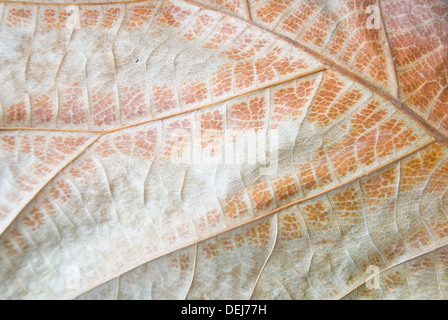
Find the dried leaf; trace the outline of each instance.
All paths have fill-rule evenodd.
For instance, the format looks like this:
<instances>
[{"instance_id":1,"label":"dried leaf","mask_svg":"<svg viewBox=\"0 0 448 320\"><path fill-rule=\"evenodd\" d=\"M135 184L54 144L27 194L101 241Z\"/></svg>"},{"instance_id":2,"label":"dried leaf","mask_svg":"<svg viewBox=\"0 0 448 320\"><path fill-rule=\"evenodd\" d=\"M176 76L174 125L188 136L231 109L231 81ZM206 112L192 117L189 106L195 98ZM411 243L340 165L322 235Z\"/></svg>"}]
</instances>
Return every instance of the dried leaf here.
<instances>
[{"instance_id":1,"label":"dried leaf","mask_svg":"<svg viewBox=\"0 0 448 320\"><path fill-rule=\"evenodd\" d=\"M361 299L445 298L448 293L448 4L442 0L194 0L100 1L70 4L53 0L47 3L0 1L0 66L0 298L15 299Z\"/></svg>"}]
</instances>

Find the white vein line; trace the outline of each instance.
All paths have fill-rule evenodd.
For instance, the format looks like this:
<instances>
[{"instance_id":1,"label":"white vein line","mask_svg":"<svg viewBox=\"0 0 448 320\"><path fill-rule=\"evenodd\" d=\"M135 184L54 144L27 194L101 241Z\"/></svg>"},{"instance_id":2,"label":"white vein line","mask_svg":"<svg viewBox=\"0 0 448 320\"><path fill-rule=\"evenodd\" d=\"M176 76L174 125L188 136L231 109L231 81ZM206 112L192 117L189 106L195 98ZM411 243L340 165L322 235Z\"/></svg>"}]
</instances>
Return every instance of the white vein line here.
<instances>
[{"instance_id":1,"label":"white vein line","mask_svg":"<svg viewBox=\"0 0 448 320\"><path fill-rule=\"evenodd\" d=\"M118 300L119 296L120 286L120 276L118 276L116 281L117 281L116 288L115 297L114 295L114 300Z\"/></svg>"},{"instance_id":2,"label":"white vein line","mask_svg":"<svg viewBox=\"0 0 448 320\"><path fill-rule=\"evenodd\" d=\"M438 172L439 168L443 166L447 161L448 160L442 160L433 170L431 174L425 184L425 185L421 191L420 197L418 203L418 207L417 214L418 212L418 217L421 221L428 232L433 242L437 244L437 240L435 239L432 231L428 226L423 217L421 213L421 209L423 197L434 175Z\"/></svg>"},{"instance_id":3,"label":"white vein line","mask_svg":"<svg viewBox=\"0 0 448 320\"><path fill-rule=\"evenodd\" d=\"M316 288L315 289L312 283L309 274L310 276L311 265L314 258L315 256L313 251L313 254L310 260L309 269L306 276L306 279L310 288L317 294L320 300L324 300L324 298Z\"/></svg>"},{"instance_id":4,"label":"white vein line","mask_svg":"<svg viewBox=\"0 0 448 320\"><path fill-rule=\"evenodd\" d=\"M358 180L359 191L361 196L360 198L361 200L362 212L363 212L365 227L366 232L373 246L380 255L383 262L386 261L387 261L384 257L382 253L377 246L370 233L369 227L367 219L368 215L366 211L366 205L364 201L364 193L362 185L360 180Z\"/></svg>"},{"instance_id":5,"label":"white vein line","mask_svg":"<svg viewBox=\"0 0 448 320\"><path fill-rule=\"evenodd\" d=\"M70 178L66 176L63 177L67 180L66 181L73 187L74 194L75 192L78 197L79 198L77 200L81 202L84 208L84 213L87 213L88 216L92 221L95 227L96 228L98 224L88 208L87 209L86 203L81 192L75 182ZM89 245L88 243L85 243L87 248L95 252L95 254L100 255L105 261L105 258L103 254L102 254L100 250L97 250ZM81 240L82 238L77 232L77 234ZM69 221L71 222L70 218Z\"/></svg>"},{"instance_id":6,"label":"white vein line","mask_svg":"<svg viewBox=\"0 0 448 320\"><path fill-rule=\"evenodd\" d=\"M448 212L444 207L443 205L445 197L447 197L448 193L448 188L447 188L444 193L440 196L441 204L440 209L445 215L448 220Z\"/></svg>"},{"instance_id":7,"label":"white vein line","mask_svg":"<svg viewBox=\"0 0 448 320\"><path fill-rule=\"evenodd\" d=\"M432 255L433 260L434 264L435 273L438 289L440 293L441 297L444 297L444 295L442 290L440 286L439 275L438 276L437 263L437 256L435 251Z\"/></svg>"},{"instance_id":8,"label":"white vein line","mask_svg":"<svg viewBox=\"0 0 448 320\"><path fill-rule=\"evenodd\" d=\"M398 173L398 180L394 204L394 210L393 214L396 228L400 236L402 241L409 251L411 251L411 250L406 242L404 237L398 225L397 221L397 217L398 199L399 198L402 180L401 178L402 176L402 165L401 160L398 164L399 168ZM420 155L420 152L417 153Z\"/></svg>"},{"instance_id":9,"label":"white vein line","mask_svg":"<svg viewBox=\"0 0 448 320\"><path fill-rule=\"evenodd\" d=\"M392 74L393 72L395 96L399 101L400 99L400 87L395 60L392 47L390 42L389 35L386 28L386 23L384 15L384 11L382 7L381 0L377 0L377 5L379 9L380 13L380 17L383 33L385 37L387 45L387 50L389 54L391 65L393 69Z\"/></svg>"},{"instance_id":10,"label":"white vein line","mask_svg":"<svg viewBox=\"0 0 448 320\"><path fill-rule=\"evenodd\" d=\"M332 216L335 222L338 229L339 233L341 237L341 243L343 243L344 239L338 220L338 216L336 210L335 210L332 202L327 192L326 196L327 200L329 203L331 208ZM362 274L355 262L347 247L344 247L344 251L346 252L348 257L349 257L356 269L359 274ZM340 284L342 288L344 286Z\"/></svg>"},{"instance_id":11,"label":"white vein line","mask_svg":"<svg viewBox=\"0 0 448 320\"><path fill-rule=\"evenodd\" d=\"M270 259L275 248L278 240L279 222L279 217L277 212L276 215L276 220L275 218L276 223L275 234L275 238L273 244L269 253L263 265L262 266L254 283L254 285L251 292L249 296L249 300L251 299L255 291L256 287L265 267Z\"/></svg>"},{"instance_id":12,"label":"white vein line","mask_svg":"<svg viewBox=\"0 0 448 320\"><path fill-rule=\"evenodd\" d=\"M319 292L314 288L308 276L310 272L311 268L311 265L315 255L311 242L311 234L306 221L298 205L296 205L297 212L298 216L302 221L305 228L306 233L306 237L309 247L311 254L309 261L307 273L305 278L308 283L309 287L310 288L318 295L320 299L324 299L323 298ZM298 276L301 277L301 276L294 266L293 269ZM290 259L289 262L291 261Z\"/></svg>"},{"instance_id":13,"label":"white vein line","mask_svg":"<svg viewBox=\"0 0 448 320\"><path fill-rule=\"evenodd\" d=\"M402 266L406 280L407 286L408 284L409 293L411 297L412 300L416 300L415 299L413 296L410 284L409 278L407 272L406 265L404 265Z\"/></svg>"},{"instance_id":14,"label":"white vein line","mask_svg":"<svg viewBox=\"0 0 448 320\"><path fill-rule=\"evenodd\" d=\"M197 262L198 254L198 243L196 243L194 247L194 260L192 269L192 273L189 285L185 294L183 300L186 300L190 291L191 290L195 275L196 271Z\"/></svg>"},{"instance_id":15,"label":"white vein line","mask_svg":"<svg viewBox=\"0 0 448 320\"><path fill-rule=\"evenodd\" d=\"M112 205L112 210L117 220L117 223L123 235L126 239L127 240L130 247L134 247L134 245L130 238L129 238L120 221L121 220L117 211L115 203L114 196L111 189L111 185L108 178L107 173L103 165L96 157L92 156L92 159L94 159L98 165L104 175L105 181L104 181L108 191L109 191L110 198Z\"/></svg>"},{"instance_id":16,"label":"white vein line","mask_svg":"<svg viewBox=\"0 0 448 320\"><path fill-rule=\"evenodd\" d=\"M326 256L326 261L328 264L329 269L331 277L331 278L334 282L333 283L338 286L343 290L345 289L343 284L341 284L339 280L338 280L334 271L334 267L332 263L331 255L330 254L327 258ZM330 289L333 287L331 286L327 288ZM333 288L336 290L336 289L334 286Z\"/></svg>"},{"instance_id":17,"label":"white vein line","mask_svg":"<svg viewBox=\"0 0 448 320\"><path fill-rule=\"evenodd\" d=\"M32 54L37 32L37 28L39 21L39 11L40 6L38 6L36 10L36 19L35 24L33 30L33 36L30 43L29 48L28 54L25 62L25 66L23 74L24 74L24 86L26 97L28 101L29 113L30 111L29 118L29 125L31 128L32 124L32 117L33 113L31 99L30 95L30 91L28 87L27 75L28 73L30 61Z\"/></svg>"}]
</instances>

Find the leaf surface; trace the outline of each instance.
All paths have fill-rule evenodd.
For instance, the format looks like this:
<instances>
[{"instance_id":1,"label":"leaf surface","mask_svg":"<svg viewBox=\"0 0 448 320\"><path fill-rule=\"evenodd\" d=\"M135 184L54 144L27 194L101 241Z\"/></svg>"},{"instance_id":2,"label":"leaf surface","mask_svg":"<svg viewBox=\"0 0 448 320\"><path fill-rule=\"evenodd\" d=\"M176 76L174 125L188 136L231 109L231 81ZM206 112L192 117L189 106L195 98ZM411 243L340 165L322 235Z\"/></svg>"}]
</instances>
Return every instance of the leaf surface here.
<instances>
[{"instance_id":1,"label":"leaf surface","mask_svg":"<svg viewBox=\"0 0 448 320\"><path fill-rule=\"evenodd\" d=\"M448 237L448 161L447 60L448 6L442 1L221 1L150 1L129 2L62 3L0 2L1 123L0 132L1 181L0 214L0 298L103 299L237 299L442 298L447 295L446 248ZM248 150L252 140L257 140L256 158L238 162L225 156ZM379 8L379 28L366 28L368 6ZM246 133L245 145L230 144L236 133ZM374 275L380 279L380 290L366 289ZM79 9L79 27L66 27ZM220 161L205 161L218 153ZM377 274L367 272L373 265Z\"/></svg>"}]
</instances>

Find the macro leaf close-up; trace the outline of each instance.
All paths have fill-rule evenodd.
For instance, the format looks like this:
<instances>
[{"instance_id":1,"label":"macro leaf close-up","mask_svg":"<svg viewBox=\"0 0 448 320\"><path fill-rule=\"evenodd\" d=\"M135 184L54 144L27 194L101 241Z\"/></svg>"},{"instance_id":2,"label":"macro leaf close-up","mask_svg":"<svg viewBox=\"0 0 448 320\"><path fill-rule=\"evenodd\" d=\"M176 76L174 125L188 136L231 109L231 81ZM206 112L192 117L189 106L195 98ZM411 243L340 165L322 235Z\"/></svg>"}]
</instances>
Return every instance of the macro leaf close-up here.
<instances>
[{"instance_id":1,"label":"macro leaf close-up","mask_svg":"<svg viewBox=\"0 0 448 320\"><path fill-rule=\"evenodd\" d=\"M446 299L448 295L448 0L127 0L0 0L0 299L50 299L212 300L394 299Z\"/></svg>"}]
</instances>

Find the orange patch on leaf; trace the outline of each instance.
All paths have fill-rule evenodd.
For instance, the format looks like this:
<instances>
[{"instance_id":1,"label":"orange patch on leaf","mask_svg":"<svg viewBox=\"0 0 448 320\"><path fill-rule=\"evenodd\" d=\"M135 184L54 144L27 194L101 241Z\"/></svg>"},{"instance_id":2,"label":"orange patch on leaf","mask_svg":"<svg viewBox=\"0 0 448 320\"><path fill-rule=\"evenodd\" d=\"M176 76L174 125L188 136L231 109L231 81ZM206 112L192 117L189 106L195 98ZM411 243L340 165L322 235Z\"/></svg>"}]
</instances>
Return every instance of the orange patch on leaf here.
<instances>
[{"instance_id":1,"label":"orange patch on leaf","mask_svg":"<svg viewBox=\"0 0 448 320\"><path fill-rule=\"evenodd\" d=\"M221 215L217 210L213 210L206 213L205 216L202 216L198 219L197 224L197 228L199 233L207 232L208 231L217 227L221 222Z\"/></svg>"},{"instance_id":2,"label":"orange patch on leaf","mask_svg":"<svg viewBox=\"0 0 448 320\"><path fill-rule=\"evenodd\" d=\"M136 156L146 158L153 156L157 141L158 137L156 129L149 129L149 130L137 132L136 136L135 136L133 153L135 157Z\"/></svg>"},{"instance_id":3,"label":"orange patch on leaf","mask_svg":"<svg viewBox=\"0 0 448 320\"><path fill-rule=\"evenodd\" d=\"M226 22L217 29L211 38L208 42L204 44L204 48L211 48L215 49L219 47L220 44L222 44L227 41L230 37L236 33L237 29L237 27L231 24Z\"/></svg>"},{"instance_id":4,"label":"orange patch on leaf","mask_svg":"<svg viewBox=\"0 0 448 320\"><path fill-rule=\"evenodd\" d=\"M391 168L386 170L367 179L364 183L364 187L366 195L366 200L370 205L374 205L381 201L388 198L395 197L397 192L398 174L396 168Z\"/></svg>"},{"instance_id":5,"label":"orange patch on leaf","mask_svg":"<svg viewBox=\"0 0 448 320\"><path fill-rule=\"evenodd\" d=\"M379 134L377 146L377 152L379 157L384 157L390 155L395 151L403 149L410 145L414 142L418 141L418 135L414 132L412 128L406 128L403 120L391 119L380 126L379 130Z\"/></svg>"},{"instance_id":6,"label":"orange patch on leaf","mask_svg":"<svg viewBox=\"0 0 448 320\"><path fill-rule=\"evenodd\" d=\"M435 225L434 229L434 233L439 240L442 240L447 238L448 236L448 222L446 221L442 222L440 222Z\"/></svg>"},{"instance_id":7,"label":"orange patch on leaf","mask_svg":"<svg viewBox=\"0 0 448 320\"><path fill-rule=\"evenodd\" d=\"M34 231L38 230L45 222L44 218L44 214L37 208L35 208L30 211L29 216L27 216L23 219L23 223Z\"/></svg>"},{"instance_id":8,"label":"orange patch on leaf","mask_svg":"<svg viewBox=\"0 0 448 320\"><path fill-rule=\"evenodd\" d=\"M244 102L231 106L229 119L231 128L241 129L250 128L257 130L262 128L264 124L267 111L266 103L264 97L254 97L248 102Z\"/></svg>"},{"instance_id":9,"label":"orange patch on leaf","mask_svg":"<svg viewBox=\"0 0 448 320\"><path fill-rule=\"evenodd\" d=\"M98 24L100 16L100 13L96 10L90 9L82 12L82 21L83 25L88 26L94 26Z\"/></svg>"},{"instance_id":10,"label":"orange patch on leaf","mask_svg":"<svg viewBox=\"0 0 448 320\"><path fill-rule=\"evenodd\" d=\"M306 218L307 222L315 228L321 228L325 225L330 221L329 217L330 213L328 208L326 208L322 201L317 201L313 204L305 205L303 208Z\"/></svg>"},{"instance_id":11,"label":"orange patch on leaf","mask_svg":"<svg viewBox=\"0 0 448 320\"><path fill-rule=\"evenodd\" d=\"M242 62L244 63L239 63L235 66L234 71L234 75L235 87L238 89L243 89L251 87L254 83L255 75L255 67L252 62Z\"/></svg>"},{"instance_id":12,"label":"orange patch on leaf","mask_svg":"<svg viewBox=\"0 0 448 320\"><path fill-rule=\"evenodd\" d=\"M112 91L108 92L104 92L99 90L94 90L92 96L92 107L93 123L95 126L110 125L116 122L118 118L118 106L116 100L116 93Z\"/></svg>"},{"instance_id":13,"label":"orange patch on leaf","mask_svg":"<svg viewBox=\"0 0 448 320\"><path fill-rule=\"evenodd\" d=\"M239 13L239 10L241 6L241 2L237 0L216 0L216 3L220 5L223 5L225 9L229 10L236 13Z\"/></svg>"},{"instance_id":14,"label":"orange patch on leaf","mask_svg":"<svg viewBox=\"0 0 448 320\"><path fill-rule=\"evenodd\" d=\"M147 116L149 113L149 108L146 102L145 96L143 92L139 89L135 89L130 87L125 87L123 90L123 102L122 100L124 117L129 120L141 118Z\"/></svg>"},{"instance_id":15,"label":"orange patch on leaf","mask_svg":"<svg viewBox=\"0 0 448 320\"><path fill-rule=\"evenodd\" d=\"M359 201L359 195L357 191L353 188L349 188L345 190L338 192L333 196L332 200L334 207L337 211L340 217L358 217L359 215L358 213L361 208L361 204Z\"/></svg>"},{"instance_id":16,"label":"orange patch on leaf","mask_svg":"<svg viewBox=\"0 0 448 320\"><path fill-rule=\"evenodd\" d=\"M176 109L177 105L177 104L173 90L169 88L166 86L156 86L156 85L152 87L153 98L154 102L154 112L155 114L163 112L170 110Z\"/></svg>"},{"instance_id":17,"label":"orange patch on leaf","mask_svg":"<svg viewBox=\"0 0 448 320\"><path fill-rule=\"evenodd\" d=\"M206 99L208 91L207 86L205 82L196 81L192 82L190 80L190 82L183 84L181 88L181 94L182 98L181 101L185 104L191 104L200 102Z\"/></svg>"},{"instance_id":18,"label":"orange patch on leaf","mask_svg":"<svg viewBox=\"0 0 448 320\"><path fill-rule=\"evenodd\" d=\"M184 119L182 120L178 120L168 125L166 130L165 141L165 148L162 154L166 157L175 158L181 157L186 154L189 154L190 150L190 139L192 132L192 127L190 119Z\"/></svg>"},{"instance_id":19,"label":"orange patch on leaf","mask_svg":"<svg viewBox=\"0 0 448 320\"><path fill-rule=\"evenodd\" d=\"M163 9L161 14L158 18L157 21L160 23L164 23L174 27L180 27L183 21L185 21L190 14L191 12L187 10L184 10L177 6L172 4L167 4Z\"/></svg>"},{"instance_id":20,"label":"orange patch on leaf","mask_svg":"<svg viewBox=\"0 0 448 320\"><path fill-rule=\"evenodd\" d=\"M219 68L218 72L214 73L211 78L212 90L213 95L216 97L222 96L223 94L228 93L232 90L233 71L233 67L230 65L224 65Z\"/></svg>"},{"instance_id":21,"label":"orange patch on leaf","mask_svg":"<svg viewBox=\"0 0 448 320\"><path fill-rule=\"evenodd\" d=\"M282 30L294 34L301 30L306 23L320 8L317 3L309 1L311 2L305 2L300 4L298 8L291 8L291 12L286 18L281 20L280 26L280 30Z\"/></svg>"},{"instance_id":22,"label":"orange patch on leaf","mask_svg":"<svg viewBox=\"0 0 448 320\"><path fill-rule=\"evenodd\" d=\"M302 37L302 40L308 43L311 43L319 47L323 45L327 37L328 33L333 25L333 20L336 18L329 12L321 12L315 20L312 26L308 28Z\"/></svg>"},{"instance_id":23,"label":"orange patch on leaf","mask_svg":"<svg viewBox=\"0 0 448 320\"><path fill-rule=\"evenodd\" d=\"M206 245L205 245L202 250L205 255L205 258L208 259L212 258L218 255L218 249L216 245L211 243L210 243Z\"/></svg>"},{"instance_id":24,"label":"orange patch on leaf","mask_svg":"<svg viewBox=\"0 0 448 320\"><path fill-rule=\"evenodd\" d=\"M226 204L224 209L225 213L229 218L234 219L247 215L249 212L249 207L248 203L245 202L241 196L236 196L229 198L226 200Z\"/></svg>"},{"instance_id":25,"label":"orange patch on leaf","mask_svg":"<svg viewBox=\"0 0 448 320\"><path fill-rule=\"evenodd\" d=\"M27 119L27 113L28 113L25 102L20 102L18 103L13 105L8 108L6 112L6 120L9 122L25 122Z\"/></svg>"},{"instance_id":26,"label":"orange patch on leaf","mask_svg":"<svg viewBox=\"0 0 448 320\"><path fill-rule=\"evenodd\" d=\"M208 151L210 156L214 156L216 151L221 145L223 137L224 121L224 113L217 109L216 110L208 112L201 114L201 145L204 151ZM210 150L205 150L207 148Z\"/></svg>"},{"instance_id":27,"label":"orange patch on leaf","mask_svg":"<svg viewBox=\"0 0 448 320\"><path fill-rule=\"evenodd\" d=\"M273 92L274 101L272 116L272 127L275 128L282 124L286 120L294 122L298 121L305 111L305 108L310 101L316 80L311 80L303 81L294 86L292 86L285 88L278 89Z\"/></svg>"},{"instance_id":28,"label":"orange patch on leaf","mask_svg":"<svg viewBox=\"0 0 448 320\"><path fill-rule=\"evenodd\" d=\"M248 244L255 245L265 245L269 243L271 233L270 232L271 226L271 222L272 221L268 220L266 222L262 223L259 224L250 228L245 232L244 236Z\"/></svg>"},{"instance_id":29,"label":"orange patch on leaf","mask_svg":"<svg viewBox=\"0 0 448 320\"><path fill-rule=\"evenodd\" d=\"M92 158L84 158L78 165L71 168L69 172L72 177L77 178L87 178L98 170L97 166Z\"/></svg>"},{"instance_id":30,"label":"orange patch on leaf","mask_svg":"<svg viewBox=\"0 0 448 320\"><path fill-rule=\"evenodd\" d=\"M184 37L190 40L196 39L197 37L202 35L206 30L207 27L211 25L211 18L210 16L206 14L202 14L196 19L192 25L192 26L184 35Z\"/></svg>"},{"instance_id":31,"label":"orange patch on leaf","mask_svg":"<svg viewBox=\"0 0 448 320\"><path fill-rule=\"evenodd\" d=\"M416 189L419 185L426 184L429 177L435 168L443 158L445 156L444 151L442 146L438 144L433 144L427 148L426 148L420 152L421 158L417 157L413 159L403 162L403 170L400 187L404 191Z\"/></svg>"},{"instance_id":32,"label":"orange patch on leaf","mask_svg":"<svg viewBox=\"0 0 448 320\"><path fill-rule=\"evenodd\" d=\"M56 10L52 9L45 9L44 14L43 20L46 24L47 29L51 30L52 29L59 29L59 21L57 18Z\"/></svg>"},{"instance_id":33,"label":"orange patch on leaf","mask_svg":"<svg viewBox=\"0 0 448 320\"><path fill-rule=\"evenodd\" d=\"M251 199L255 202L256 208L257 209L261 209L267 207L268 207L272 204L274 200L272 191L268 182L264 181L256 184L252 186L248 189Z\"/></svg>"},{"instance_id":34,"label":"orange patch on leaf","mask_svg":"<svg viewBox=\"0 0 448 320\"><path fill-rule=\"evenodd\" d=\"M190 259L189 255L185 254L182 254L172 259L171 260L172 265L177 269L179 269L182 271L188 270L190 265Z\"/></svg>"},{"instance_id":35,"label":"orange patch on leaf","mask_svg":"<svg viewBox=\"0 0 448 320\"><path fill-rule=\"evenodd\" d=\"M59 200L62 202L66 202L70 199L72 198L72 190L69 184L63 180L59 180L55 182L55 183L50 189L50 193L53 197L54 199Z\"/></svg>"},{"instance_id":36,"label":"orange patch on leaf","mask_svg":"<svg viewBox=\"0 0 448 320\"><path fill-rule=\"evenodd\" d=\"M233 60L238 61L244 60L255 56L259 53L261 49L265 47L267 40L265 39L257 39L253 33L248 32L242 34L236 39L230 43L230 48L221 53Z\"/></svg>"},{"instance_id":37,"label":"orange patch on leaf","mask_svg":"<svg viewBox=\"0 0 448 320\"><path fill-rule=\"evenodd\" d=\"M112 28L114 24L118 21L120 15L121 9L119 8L111 8L107 9L103 16L101 24L102 27L108 29Z\"/></svg>"},{"instance_id":38,"label":"orange patch on leaf","mask_svg":"<svg viewBox=\"0 0 448 320\"><path fill-rule=\"evenodd\" d=\"M12 256L18 253L17 249L12 243L9 239L7 239L2 242L2 245L5 251L8 256Z\"/></svg>"},{"instance_id":39,"label":"orange patch on leaf","mask_svg":"<svg viewBox=\"0 0 448 320\"><path fill-rule=\"evenodd\" d=\"M27 249L29 247L29 243L28 242L20 231L16 228L14 228L11 232L12 239L13 239L18 246L22 251Z\"/></svg>"},{"instance_id":40,"label":"orange patch on leaf","mask_svg":"<svg viewBox=\"0 0 448 320\"><path fill-rule=\"evenodd\" d=\"M436 169L436 172L429 181L428 185L427 186L427 192L429 193L442 195L446 196L446 191L448 188L448 162L445 161L441 166Z\"/></svg>"},{"instance_id":41,"label":"orange patch on leaf","mask_svg":"<svg viewBox=\"0 0 448 320\"><path fill-rule=\"evenodd\" d=\"M50 97L46 94L42 94L33 99L34 104L32 108L34 113L33 122L42 124L45 123L52 121L53 117L53 102Z\"/></svg>"},{"instance_id":42,"label":"orange patch on leaf","mask_svg":"<svg viewBox=\"0 0 448 320\"><path fill-rule=\"evenodd\" d=\"M292 240L297 239L303 236L303 234L301 226L297 214L293 213L289 213L281 217L280 223L281 227L279 228L280 232L280 238L285 241L289 241Z\"/></svg>"},{"instance_id":43,"label":"orange patch on leaf","mask_svg":"<svg viewBox=\"0 0 448 320\"><path fill-rule=\"evenodd\" d=\"M400 286L403 282L407 281L406 280L402 274L398 271L395 271L395 272L385 275L384 279L382 281L390 287L395 287Z\"/></svg>"},{"instance_id":44,"label":"orange patch on leaf","mask_svg":"<svg viewBox=\"0 0 448 320\"><path fill-rule=\"evenodd\" d=\"M2 136L1 139L0 150L4 152L4 153L8 152L12 152L15 150L16 144L16 137L14 136Z\"/></svg>"},{"instance_id":45,"label":"orange patch on leaf","mask_svg":"<svg viewBox=\"0 0 448 320\"><path fill-rule=\"evenodd\" d=\"M105 158L117 153L114 147L110 141L109 140L105 140L97 145L95 149L95 153L96 153Z\"/></svg>"},{"instance_id":46,"label":"orange patch on leaf","mask_svg":"<svg viewBox=\"0 0 448 320\"><path fill-rule=\"evenodd\" d=\"M276 196L279 201L288 199L289 198L299 193L300 189L297 179L293 176L293 175L289 174L274 179L273 182L273 187L275 191Z\"/></svg>"},{"instance_id":47,"label":"orange patch on leaf","mask_svg":"<svg viewBox=\"0 0 448 320\"><path fill-rule=\"evenodd\" d=\"M265 23L269 24L275 21L287 7L291 4L292 0L271 0L267 2L267 4L257 9L255 12L256 17Z\"/></svg>"},{"instance_id":48,"label":"orange patch on leaf","mask_svg":"<svg viewBox=\"0 0 448 320\"><path fill-rule=\"evenodd\" d=\"M31 17L32 15L31 10L27 9L23 9L11 8L8 12L6 18L6 25L9 27L19 27L17 28L25 27L29 26L31 23Z\"/></svg>"},{"instance_id":49,"label":"orange patch on leaf","mask_svg":"<svg viewBox=\"0 0 448 320\"><path fill-rule=\"evenodd\" d=\"M309 191L314 190L318 187L332 182L333 180L330 167L328 161L324 148L320 146L314 153L312 159L309 163L302 163L298 165L299 177L302 186L305 191Z\"/></svg>"},{"instance_id":50,"label":"orange patch on leaf","mask_svg":"<svg viewBox=\"0 0 448 320\"><path fill-rule=\"evenodd\" d=\"M339 98L338 95L342 89L343 83L338 80L335 77L331 76L324 84L321 89L317 94L315 101L311 107L309 117L309 122L315 122L322 127L328 126L334 123L344 115L352 108L356 105L357 102L361 99L362 95L360 91L356 89L344 92Z\"/></svg>"},{"instance_id":51,"label":"orange patch on leaf","mask_svg":"<svg viewBox=\"0 0 448 320\"><path fill-rule=\"evenodd\" d=\"M61 113L60 120L65 124L73 125L77 125L86 124L87 120L86 100L84 97L83 90L79 87L78 83L74 83L71 88L64 89L61 96Z\"/></svg>"},{"instance_id":52,"label":"orange patch on leaf","mask_svg":"<svg viewBox=\"0 0 448 320\"><path fill-rule=\"evenodd\" d=\"M58 152L67 155L71 154L75 151L87 141L87 137L69 137L63 138L65 137L52 137L50 141L51 148L52 148ZM51 154L47 157L50 158L57 158L56 154ZM47 159L48 162L51 159Z\"/></svg>"},{"instance_id":53,"label":"orange patch on leaf","mask_svg":"<svg viewBox=\"0 0 448 320\"><path fill-rule=\"evenodd\" d=\"M137 28L141 27L147 22L151 19L151 15L155 7L152 5L144 4L146 5L138 5L134 6L130 9L129 20L126 25L130 28Z\"/></svg>"}]
</instances>

